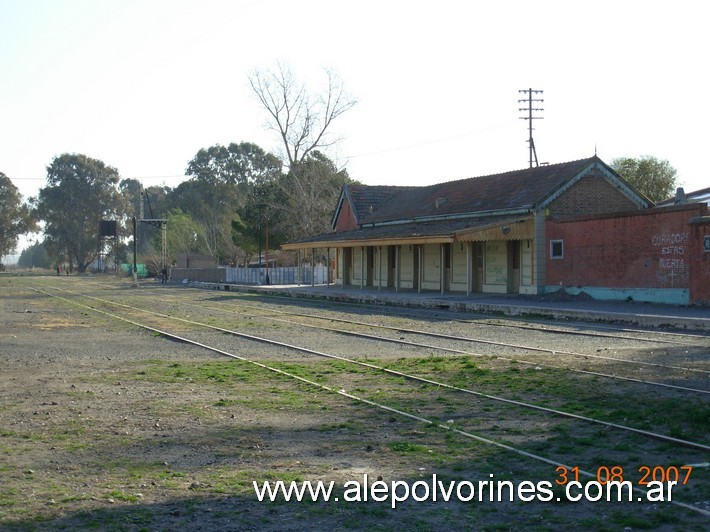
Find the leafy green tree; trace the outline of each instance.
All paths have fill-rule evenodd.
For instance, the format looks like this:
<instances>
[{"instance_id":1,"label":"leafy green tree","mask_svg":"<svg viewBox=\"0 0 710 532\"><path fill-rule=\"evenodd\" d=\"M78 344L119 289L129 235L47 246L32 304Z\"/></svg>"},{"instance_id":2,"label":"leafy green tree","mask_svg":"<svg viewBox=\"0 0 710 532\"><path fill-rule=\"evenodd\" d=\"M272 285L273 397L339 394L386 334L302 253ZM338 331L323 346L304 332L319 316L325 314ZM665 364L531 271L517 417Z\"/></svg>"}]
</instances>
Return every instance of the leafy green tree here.
<instances>
[{"instance_id":1,"label":"leafy green tree","mask_svg":"<svg viewBox=\"0 0 710 532\"><path fill-rule=\"evenodd\" d=\"M52 267L51 258L47 253L42 242L38 242L29 246L22 251L18 261L18 266L26 268L40 268L49 269Z\"/></svg>"},{"instance_id":2,"label":"leafy green tree","mask_svg":"<svg viewBox=\"0 0 710 532\"><path fill-rule=\"evenodd\" d=\"M248 265L253 255L257 253L259 244L258 235L259 226L257 222L250 226L243 220L239 214L235 214L234 218L231 222L231 234L234 247L242 252L244 266ZM243 261L239 261L239 254L237 253L232 263L235 265Z\"/></svg>"},{"instance_id":3,"label":"leafy green tree","mask_svg":"<svg viewBox=\"0 0 710 532\"><path fill-rule=\"evenodd\" d=\"M260 248L266 253L268 236L268 249L275 249L287 239L279 228L286 225L282 221L284 210L272 207L279 204L279 187L284 177L282 176L278 181L253 186L249 198L246 204L238 210L237 215L232 222L232 238L235 246L244 253L244 263L247 264Z\"/></svg>"},{"instance_id":4,"label":"leafy green tree","mask_svg":"<svg viewBox=\"0 0 710 532\"><path fill-rule=\"evenodd\" d=\"M130 178L120 180L118 187L124 201L126 211L125 214L126 219L130 219L134 216L138 217L139 216L141 193L142 186L139 180Z\"/></svg>"},{"instance_id":5,"label":"leafy green tree","mask_svg":"<svg viewBox=\"0 0 710 532\"><path fill-rule=\"evenodd\" d=\"M611 161L611 166L619 175L652 201L656 203L664 200L673 195L677 186L677 172L667 160L660 160L651 156L644 156L640 158L617 158Z\"/></svg>"},{"instance_id":6,"label":"leafy green tree","mask_svg":"<svg viewBox=\"0 0 710 532\"><path fill-rule=\"evenodd\" d=\"M164 218L169 208L168 200L167 199L172 190L169 186L154 186L143 188L139 180L132 178L120 180L119 189L126 203L126 215L129 220L134 216L139 217L141 210L141 200L143 203L143 212L144 218L155 219Z\"/></svg>"},{"instance_id":7,"label":"leafy green tree","mask_svg":"<svg viewBox=\"0 0 710 532\"><path fill-rule=\"evenodd\" d=\"M4 255L15 252L19 236L27 232L34 230L36 226L31 216L29 207L22 203L22 197L17 188L12 182L4 173L0 172L0 258Z\"/></svg>"},{"instance_id":8,"label":"leafy green tree","mask_svg":"<svg viewBox=\"0 0 710 532\"><path fill-rule=\"evenodd\" d=\"M165 219L168 209L168 196L171 191L170 187L164 186L153 186L143 189L139 180L130 178L121 180L119 184L119 189L126 205L126 229L123 234L130 237L132 233L132 217L140 218L140 204L143 200L143 216L147 219ZM136 227L138 255L155 255L162 256L162 244L158 241L158 253L154 245L154 236L160 232L158 228L150 224L138 222Z\"/></svg>"},{"instance_id":9,"label":"leafy green tree","mask_svg":"<svg viewBox=\"0 0 710 532\"><path fill-rule=\"evenodd\" d=\"M280 160L254 144L243 142L239 144L232 143L228 146L215 145L207 149L201 149L189 163L186 172L193 177L179 185L170 195L171 204L190 216L200 228L197 232L203 252L230 262L237 262L240 249L233 238L231 222L236 219L236 212L250 201L252 188L274 181L280 174L282 164Z\"/></svg>"},{"instance_id":10,"label":"leafy green tree","mask_svg":"<svg viewBox=\"0 0 710 532\"><path fill-rule=\"evenodd\" d=\"M183 212L179 209L174 209L168 213L167 217L168 221L167 228L167 243L170 263L174 263L178 253L197 253L204 254L208 251L203 247L204 235L201 234L202 228L189 214ZM154 245L155 249L160 249L160 235L156 234L154 238Z\"/></svg>"},{"instance_id":11,"label":"leafy green tree","mask_svg":"<svg viewBox=\"0 0 710 532\"><path fill-rule=\"evenodd\" d=\"M231 142L228 146L214 145L207 149L201 149L188 164L187 173L197 179L209 183L226 183L238 186L242 194L246 193L247 186L267 182L276 178L281 170L282 164L280 160L254 143L243 142L238 144Z\"/></svg>"},{"instance_id":12,"label":"leafy green tree","mask_svg":"<svg viewBox=\"0 0 710 532\"><path fill-rule=\"evenodd\" d=\"M227 183L211 183L201 179L193 178L182 183L172 191L170 198L173 209L179 209L181 213L189 216L193 223L201 227L197 232L200 242L199 246L203 253L215 256L220 255L220 246L222 242L222 236L225 232L229 235L229 224L237 202L236 187Z\"/></svg>"},{"instance_id":13,"label":"leafy green tree","mask_svg":"<svg viewBox=\"0 0 710 532\"><path fill-rule=\"evenodd\" d=\"M45 244L48 251L54 254L58 261L63 257L72 265L76 264L79 272L84 272L89 264L96 258L98 252L99 230L99 222L104 219L118 219L123 215L124 203L117 187L119 180L119 171L98 160L79 154L64 154L56 157L47 168L47 185L39 191L39 195L34 201L37 217L45 223Z\"/></svg>"}]
</instances>

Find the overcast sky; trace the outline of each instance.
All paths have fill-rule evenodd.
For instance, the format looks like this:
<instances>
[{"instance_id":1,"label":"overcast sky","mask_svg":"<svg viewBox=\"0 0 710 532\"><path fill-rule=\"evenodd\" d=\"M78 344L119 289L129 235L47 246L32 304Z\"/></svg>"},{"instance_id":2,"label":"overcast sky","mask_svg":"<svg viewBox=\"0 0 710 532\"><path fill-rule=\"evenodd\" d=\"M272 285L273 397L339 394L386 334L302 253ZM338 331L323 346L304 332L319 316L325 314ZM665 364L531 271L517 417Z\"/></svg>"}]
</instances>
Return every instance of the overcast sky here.
<instances>
[{"instance_id":1,"label":"overcast sky","mask_svg":"<svg viewBox=\"0 0 710 532\"><path fill-rule=\"evenodd\" d=\"M428 184L528 167L527 122L519 118L519 89L544 89L534 136L540 162L558 163L598 155L609 163L614 157L651 155L671 162L687 192L710 186L706 159L710 144L710 92L708 60L710 35L702 1L664 1L428 1L115 0L0 0L0 171L10 177L26 198L45 185L46 167L60 153L82 153L116 167L123 178L139 178L145 186L180 183L188 162L201 147L247 141L277 153L279 139L263 127L267 116L251 93L247 77L252 70L273 68L277 61L285 62L315 93L324 79L322 68L333 68L359 103L335 123L333 132L344 139L329 156L348 169L350 176L367 184Z\"/></svg>"}]
</instances>

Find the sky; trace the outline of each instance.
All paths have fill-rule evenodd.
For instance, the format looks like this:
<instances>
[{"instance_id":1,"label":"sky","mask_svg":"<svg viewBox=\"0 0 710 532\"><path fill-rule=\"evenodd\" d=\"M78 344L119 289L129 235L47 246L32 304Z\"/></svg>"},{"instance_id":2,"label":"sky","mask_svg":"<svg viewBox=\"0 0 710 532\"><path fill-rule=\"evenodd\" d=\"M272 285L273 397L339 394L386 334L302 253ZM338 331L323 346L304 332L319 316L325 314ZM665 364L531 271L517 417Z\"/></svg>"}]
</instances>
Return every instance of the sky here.
<instances>
[{"instance_id":1,"label":"sky","mask_svg":"<svg viewBox=\"0 0 710 532\"><path fill-rule=\"evenodd\" d=\"M278 155L280 138L266 127L267 116L248 85L249 73L274 69L281 61L316 95L325 84L325 68L335 71L358 104L333 123L332 133L343 140L326 154L358 181L372 185L424 185L528 167L528 125L518 100L527 96L519 90L541 89L533 134L539 162L553 164L597 155L607 162L618 157L653 156L670 162L687 192L710 186L706 158L710 137L709 32L702 2L682 0L510 1L325 0L0 0L0 168L28 199L46 184L46 167L62 153L81 153L117 168L122 178L138 178L144 186L180 184L188 163L202 147L250 141Z\"/></svg>"}]
</instances>

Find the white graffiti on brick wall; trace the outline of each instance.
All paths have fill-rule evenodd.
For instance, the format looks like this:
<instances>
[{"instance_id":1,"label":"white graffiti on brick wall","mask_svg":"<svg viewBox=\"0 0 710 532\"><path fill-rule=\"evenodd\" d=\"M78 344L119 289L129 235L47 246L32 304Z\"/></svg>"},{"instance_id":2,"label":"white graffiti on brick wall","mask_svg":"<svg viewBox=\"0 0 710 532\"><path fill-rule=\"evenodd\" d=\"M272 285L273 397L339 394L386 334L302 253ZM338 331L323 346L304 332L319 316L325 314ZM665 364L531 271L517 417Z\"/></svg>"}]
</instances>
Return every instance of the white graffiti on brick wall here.
<instances>
[{"instance_id":1,"label":"white graffiti on brick wall","mask_svg":"<svg viewBox=\"0 0 710 532\"><path fill-rule=\"evenodd\" d=\"M686 258L685 258L686 244L689 238L689 233L685 232L679 233L662 233L651 237L651 242L654 247L660 251L660 255L656 277L660 286L669 287L687 287L689 280L689 266Z\"/></svg>"}]
</instances>

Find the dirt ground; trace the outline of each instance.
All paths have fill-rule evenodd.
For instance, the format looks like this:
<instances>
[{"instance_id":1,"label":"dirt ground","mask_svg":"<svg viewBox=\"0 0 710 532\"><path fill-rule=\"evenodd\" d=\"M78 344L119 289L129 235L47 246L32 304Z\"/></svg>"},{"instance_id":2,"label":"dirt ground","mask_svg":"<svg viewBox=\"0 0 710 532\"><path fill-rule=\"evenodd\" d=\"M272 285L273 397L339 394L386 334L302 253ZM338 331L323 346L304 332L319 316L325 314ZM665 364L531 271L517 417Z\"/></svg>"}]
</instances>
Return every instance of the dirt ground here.
<instances>
[{"instance_id":1,"label":"dirt ground","mask_svg":"<svg viewBox=\"0 0 710 532\"><path fill-rule=\"evenodd\" d=\"M609 530L643 528L699 530L706 524L702 516L677 510L668 512L644 506L639 517L621 505L488 503L403 503L396 509L372 501L353 504L258 502L251 481L276 480L332 480L342 485L351 480L426 480L436 473L442 478L487 479L492 474L508 479L543 473L545 468L474 442L455 442L451 435L315 388L246 367L198 347L176 342L34 292L26 279L0 277L0 529L230 530L463 529L551 529L577 527ZM239 353L258 353L267 348L233 345ZM224 334L204 334L202 339L225 343ZM207 319L211 313L194 311L193 318ZM426 392L422 394L419 412L426 412ZM362 386L343 377L343 386Z\"/></svg>"}]
</instances>

